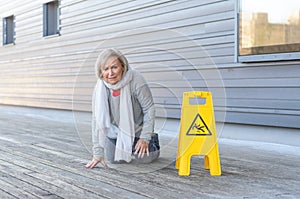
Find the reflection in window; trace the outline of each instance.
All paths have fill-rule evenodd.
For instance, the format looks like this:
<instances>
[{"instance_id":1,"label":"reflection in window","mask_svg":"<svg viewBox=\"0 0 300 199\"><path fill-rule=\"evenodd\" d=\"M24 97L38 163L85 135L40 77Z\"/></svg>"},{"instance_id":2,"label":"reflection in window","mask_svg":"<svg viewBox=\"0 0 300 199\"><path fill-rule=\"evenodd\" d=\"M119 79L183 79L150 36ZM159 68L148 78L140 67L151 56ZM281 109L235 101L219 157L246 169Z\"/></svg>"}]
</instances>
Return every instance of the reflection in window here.
<instances>
[{"instance_id":1,"label":"reflection in window","mask_svg":"<svg viewBox=\"0 0 300 199\"><path fill-rule=\"evenodd\" d=\"M14 17L13 15L8 17L7 17L3 19L3 45L12 44L14 43Z\"/></svg>"},{"instance_id":2,"label":"reflection in window","mask_svg":"<svg viewBox=\"0 0 300 199\"><path fill-rule=\"evenodd\" d=\"M290 52L300 52L300 1L296 0L240 0L239 17L239 55L253 55L266 54Z\"/></svg>"},{"instance_id":3,"label":"reflection in window","mask_svg":"<svg viewBox=\"0 0 300 199\"><path fill-rule=\"evenodd\" d=\"M43 36L47 36L52 35L59 34L59 3L57 0L55 1L49 2L43 5Z\"/></svg>"}]
</instances>

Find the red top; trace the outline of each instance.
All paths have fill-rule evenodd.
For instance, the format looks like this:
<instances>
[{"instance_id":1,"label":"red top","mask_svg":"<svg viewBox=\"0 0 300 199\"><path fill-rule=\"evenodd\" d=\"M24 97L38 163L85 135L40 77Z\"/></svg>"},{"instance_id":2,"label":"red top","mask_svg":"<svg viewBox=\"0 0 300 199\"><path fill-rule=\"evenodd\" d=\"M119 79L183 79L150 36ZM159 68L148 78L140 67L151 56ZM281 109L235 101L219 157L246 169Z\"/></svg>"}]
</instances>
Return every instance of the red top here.
<instances>
[{"instance_id":1,"label":"red top","mask_svg":"<svg viewBox=\"0 0 300 199\"><path fill-rule=\"evenodd\" d=\"M120 96L120 90L112 90L112 95L115 97Z\"/></svg>"}]
</instances>

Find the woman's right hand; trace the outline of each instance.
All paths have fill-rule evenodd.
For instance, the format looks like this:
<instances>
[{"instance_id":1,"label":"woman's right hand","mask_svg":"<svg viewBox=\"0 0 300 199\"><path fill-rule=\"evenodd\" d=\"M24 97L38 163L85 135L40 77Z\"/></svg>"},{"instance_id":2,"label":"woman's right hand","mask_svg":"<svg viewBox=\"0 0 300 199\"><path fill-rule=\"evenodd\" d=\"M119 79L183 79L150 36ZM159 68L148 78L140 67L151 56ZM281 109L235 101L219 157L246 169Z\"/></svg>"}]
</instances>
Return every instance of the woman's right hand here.
<instances>
[{"instance_id":1,"label":"woman's right hand","mask_svg":"<svg viewBox=\"0 0 300 199\"><path fill-rule=\"evenodd\" d=\"M107 166L107 165L103 157L99 158L95 158L95 157L91 160L93 161L91 161L86 165L84 166L87 168L93 169L91 168L93 168L100 162L103 166L105 169Z\"/></svg>"}]
</instances>

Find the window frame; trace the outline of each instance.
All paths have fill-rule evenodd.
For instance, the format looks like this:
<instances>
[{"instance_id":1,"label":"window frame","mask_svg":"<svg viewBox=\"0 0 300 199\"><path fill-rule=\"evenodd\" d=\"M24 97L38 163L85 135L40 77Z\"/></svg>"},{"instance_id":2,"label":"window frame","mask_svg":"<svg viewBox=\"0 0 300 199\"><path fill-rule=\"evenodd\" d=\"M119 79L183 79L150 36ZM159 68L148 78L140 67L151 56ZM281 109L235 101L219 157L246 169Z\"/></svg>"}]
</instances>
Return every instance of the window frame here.
<instances>
[{"instance_id":1,"label":"window frame","mask_svg":"<svg viewBox=\"0 0 300 199\"><path fill-rule=\"evenodd\" d=\"M60 36L60 1L58 0L52 0L54 1L49 1L43 4L43 37ZM54 12L54 15L53 13L49 14L49 11ZM54 6L54 9L50 7L50 6ZM48 16L51 15L51 17ZM53 18L54 16L54 20ZM51 9L53 10L50 10ZM54 25L51 25L52 24Z\"/></svg>"},{"instance_id":2,"label":"window frame","mask_svg":"<svg viewBox=\"0 0 300 199\"><path fill-rule=\"evenodd\" d=\"M14 45L15 43L15 15L8 15L10 16L3 17L2 22L2 28L3 26L2 35L2 45L5 46L10 45ZM9 19L12 22L8 24ZM8 37L8 35L11 38L10 40ZM11 28L8 27L9 24ZM11 18L13 19L10 19Z\"/></svg>"},{"instance_id":3,"label":"window frame","mask_svg":"<svg viewBox=\"0 0 300 199\"><path fill-rule=\"evenodd\" d=\"M239 55L239 47L240 43L239 38L240 34L239 30L240 24L240 5L242 0L236 0L235 13L235 58L236 62L240 63L255 62L277 61L299 60L300 60L300 52L283 52L264 54L242 55Z\"/></svg>"}]
</instances>

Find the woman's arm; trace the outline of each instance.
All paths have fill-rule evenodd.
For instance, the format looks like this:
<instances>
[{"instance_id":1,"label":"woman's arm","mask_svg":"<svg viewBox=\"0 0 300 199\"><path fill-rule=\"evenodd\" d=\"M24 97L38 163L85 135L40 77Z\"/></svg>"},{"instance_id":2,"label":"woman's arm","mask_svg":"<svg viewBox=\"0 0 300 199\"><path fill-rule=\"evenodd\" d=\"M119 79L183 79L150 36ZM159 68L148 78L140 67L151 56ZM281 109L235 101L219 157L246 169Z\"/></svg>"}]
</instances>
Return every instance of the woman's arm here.
<instances>
[{"instance_id":1,"label":"woman's arm","mask_svg":"<svg viewBox=\"0 0 300 199\"><path fill-rule=\"evenodd\" d=\"M143 114L143 123L142 130L140 136L140 138L146 141L150 141L153 131L154 133L155 113L155 108L152 95L149 87L145 80L142 77L142 81L144 81L140 83L138 89L137 87L136 93L137 99L141 107Z\"/></svg>"},{"instance_id":2,"label":"woman's arm","mask_svg":"<svg viewBox=\"0 0 300 199\"><path fill-rule=\"evenodd\" d=\"M101 147L99 136L99 132L97 128L96 127L96 120L94 115L93 114L92 121L92 134L93 150L93 157L99 159L103 157L104 153L103 143Z\"/></svg>"},{"instance_id":3,"label":"woman's arm","mask_svg":"<svg viewBox=\"0 0 300 199\"><path fill-rule=\"evenodd\" d=\"M105 167L106 167L106 164L104 158L104 141L100 143L100 137L99 133L100 133L99 129L97 126L96 118L94 109L95 109L94 105L95 95L95 89L93 94L92 115L92 139L93 147L92 149L93 153L93 157L91 161L84 167L88 168L92 168L96 166L99 162Z\"/></svg>"},{"instance_id":4,"label":"woman's arm","mask_svg":"<svg viewBox=\"0 0 300 199\"><path fill-rule=\"evenodd\" d=\"M105 167L107 167L107 165L104 159L104 150L100 143L99 138L99 133L96 127L96 123L95 118L93 113L92 120L92 132L93 150L93 157L91 161L84 166L87 168L94 168L99 162Z\"/></svg>"}]
</instances>

